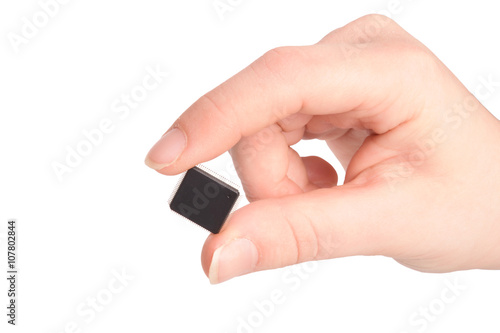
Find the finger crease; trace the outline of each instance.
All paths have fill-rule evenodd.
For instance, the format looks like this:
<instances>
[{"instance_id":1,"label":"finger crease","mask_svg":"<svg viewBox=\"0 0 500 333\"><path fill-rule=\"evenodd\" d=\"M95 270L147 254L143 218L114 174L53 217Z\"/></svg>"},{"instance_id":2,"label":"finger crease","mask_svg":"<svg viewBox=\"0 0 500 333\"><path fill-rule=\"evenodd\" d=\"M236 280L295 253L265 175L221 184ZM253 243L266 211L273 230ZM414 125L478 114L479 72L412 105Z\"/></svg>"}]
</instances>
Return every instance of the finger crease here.
<instances>
[{"instance_id":1,"label":"finger crease","mask_svg":"<svg viewBox=\"0 0 500 333\"><path fill-rule=\"evenodd\" d=\"M288 213L283 209L283 205L280 205L280 208L281 214L289 227L295 241L297 254L295 262L296 264L299 263L300 258L301 254L299 242L295 229L292 224L292 222L289 217Z\"/></svg>"}]
</instances>

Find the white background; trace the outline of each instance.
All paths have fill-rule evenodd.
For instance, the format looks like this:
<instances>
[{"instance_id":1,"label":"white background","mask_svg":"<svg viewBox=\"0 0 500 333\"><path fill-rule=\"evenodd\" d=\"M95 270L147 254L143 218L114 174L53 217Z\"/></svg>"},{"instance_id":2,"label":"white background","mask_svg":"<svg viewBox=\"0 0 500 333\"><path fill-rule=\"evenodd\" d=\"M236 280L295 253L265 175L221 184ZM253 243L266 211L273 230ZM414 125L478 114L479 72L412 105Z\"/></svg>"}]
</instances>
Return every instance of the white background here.
<instances>
[{"instance_id":1,"label":"white background","mask_svg":"<svg viewBox=\"0 0 500 333\"><path fill-rule=\"evenodd\" d=\"M201 269L200 254L207 232L169 212L167 201L178 178L162 176L142 164L148 150L172 123L191 103L272 47L315 43L330 31L365 14L390 9L392 1L262 0L233 0L233 10L220 17L213 6L213 0L171 1L145 0L70 0L32 37L16 51L8 37L20 33L26 16L30 21L42 9L36 0L19 0L0 3L0 169L0 232L2 272L5 266L5 231L8 218L17 218L19 233L19 294L18 325L14 329L6 324L7 284L3 277L0 284L0 332L237 332L242 320L253 327L239 328L241 332L455 332L498 332L500 328L500 272L472 271L441 275L417 273L386 258L348 258L257 273L212 287ZM500 81L498 32L500 27L496 2L484 0L462 1L401 0L393 18L439 56L472 92L489 74ZM68 146L74 148L85 139L82 131L96 129L104 118L112 120L114 128L85 158L59 181L51 165L55 162L64 163ZM142 83L147 67L168 71L169 76L128 115L113 113L113 102ZM334 159L319 142L306 142L297 149L304 154L320 154L333 163ZM133 278L121 291L110 295L108 284L118 287L113 275L123 270ZM481 102L500 117L500 87ZM226 155L206 165L234 179ZM440 295L455 296L446 288L456 281L467 288L445 304ZM98 311L91 310L86 303L95 296L106 304ZM418 314L419 309L431 307L437 315L424 320ZM268 306L272 292L283 294L281 304ZM268 305L259 311L256 302Z\"/></svg>"}]
</instances>

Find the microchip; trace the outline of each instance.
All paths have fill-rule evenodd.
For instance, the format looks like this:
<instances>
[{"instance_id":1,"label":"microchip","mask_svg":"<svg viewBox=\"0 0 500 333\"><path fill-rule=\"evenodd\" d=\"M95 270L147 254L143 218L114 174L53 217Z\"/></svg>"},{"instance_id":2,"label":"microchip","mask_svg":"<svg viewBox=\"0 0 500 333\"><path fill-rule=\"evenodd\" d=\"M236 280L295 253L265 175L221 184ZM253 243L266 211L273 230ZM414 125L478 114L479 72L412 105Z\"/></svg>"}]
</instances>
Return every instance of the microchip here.
<instances>
[{"instance_id":1,"label":"microchip","mask_svg":"<svg viewBox=\"0 0 500 333\"><path fill-rule=\"evenodd\" d=\"M170 202L170 207L173 211L215 234L217 234L220 230L233 209L239 197L239 192L236 188L221 180L210 172L206 171L199 167L194 167L186 172Z\"/></svg>"}]
</instances>

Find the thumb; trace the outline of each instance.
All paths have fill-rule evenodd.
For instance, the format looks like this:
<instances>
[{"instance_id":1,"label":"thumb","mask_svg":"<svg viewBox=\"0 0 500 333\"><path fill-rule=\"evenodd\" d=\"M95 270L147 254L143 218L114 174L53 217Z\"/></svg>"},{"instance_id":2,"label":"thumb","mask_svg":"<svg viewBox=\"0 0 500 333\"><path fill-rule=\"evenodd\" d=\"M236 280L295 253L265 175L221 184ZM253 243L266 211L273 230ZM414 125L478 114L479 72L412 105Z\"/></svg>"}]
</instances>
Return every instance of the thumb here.
<instances>
[{"instance_id":1,"label":"thumb","mask_svg":"<svg viewBox=\"0 0 500 333\"><path fill-rule=\"evenodd\" d=\"M401 193L391 192L387 186L374 186L362 187L350 185L345 185L337 188L321 189L302 194L280 198L261 200L250 204L235 212L225 225L219 234L213 234L208 237L202 251L202 266L212 284L223 282L234 277L257 271L281 267L307 261L342 257L356 255L386 255L391 253L391 247L396 246L394 239L401 241L402 235L394 236L392 223L400 220L394 212L388 209L388 205L404 210Z\"/></svg>"}]
</instances>

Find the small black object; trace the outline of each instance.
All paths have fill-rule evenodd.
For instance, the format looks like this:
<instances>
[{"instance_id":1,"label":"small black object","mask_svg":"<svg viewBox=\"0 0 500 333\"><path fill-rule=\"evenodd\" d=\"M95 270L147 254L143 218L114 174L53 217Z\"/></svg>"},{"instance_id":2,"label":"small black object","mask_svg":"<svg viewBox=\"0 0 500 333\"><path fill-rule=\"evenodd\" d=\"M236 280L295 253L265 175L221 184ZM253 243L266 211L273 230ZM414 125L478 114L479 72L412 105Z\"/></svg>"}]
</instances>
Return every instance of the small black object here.
<instances>
[{"instance_id":1,"label":"small black object","mask_svg":"<svg viewBox=\"0 0 500 333\"><path fill-rule=\"evenodd\" d=\"M198 167L195 167L187 171L172 199L170 203L170 208L177 213L211 232L215 234L219 232L228 216L231 212L239 196L239 191L216 177Z\"/></svg>"}]
</instances>

